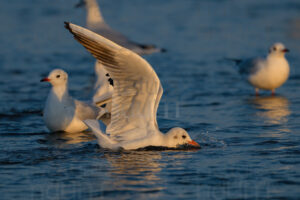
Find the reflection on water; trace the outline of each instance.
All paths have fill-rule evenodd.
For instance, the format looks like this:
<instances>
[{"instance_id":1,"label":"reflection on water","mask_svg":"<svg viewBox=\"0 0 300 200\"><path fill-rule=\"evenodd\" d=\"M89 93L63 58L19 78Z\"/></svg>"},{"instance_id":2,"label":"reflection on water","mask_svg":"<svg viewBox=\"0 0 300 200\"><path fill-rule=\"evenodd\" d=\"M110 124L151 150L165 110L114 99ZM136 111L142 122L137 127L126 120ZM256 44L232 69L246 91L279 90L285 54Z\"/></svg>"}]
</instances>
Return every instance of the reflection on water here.
<instances>
[{"instance_id":1,"label":"reflection on water","mask_svg":"<svg viewBox=\"0 0 300 200\"><path fill-rule=\"evenodd\" d=\"M95 140L95 136L90 133L85 132L75 133L59 132L55 132L57 133L49 133L45 138L47 142L59 147L64 147L62 146L73 144L77 144L82 142L86 142L90 141Z\"/></svg>"},{"instance_id":2,"label":"reflection on water","mask_svg":"<svg viewBox=\"0 0 300 200\"><path fill-rule=\"evenodd\" d=\"M254 97L256 98L250 100L251 104L252 104L258 109L256 115L264 119L266 123L273 124L282 124L287 122L288 118L287 117L292 113L289 109L289 101L285 97L279 96L269 96L265 97Z\"/></svg>"},{"instance_id":3,"label":"reflection on water","mask_svg":"<svg viewBox=\"0 0 300 200\"><path fill-rule=\"evenodd\" d=\"M160 178L158 175L164 165L161 161L161 152L155 151L131 151L133 152L105 153L105 155L111 166L110 174L114 181L112 181L113 187L119 188L124 188L128 189L132 187L133 188L137 189L136 186L139 186L139 190L146 191L159 191L165 188L156 185L159 180L160 182Z\"/></svg>"},{"instance_id":4,"label":"reflection on water","mask_svg":"<svg viewBox=\"0 0 300 200\"><path fill-rule=\"evenodd\" d=\"M300 37L300 19L293 19L295 20L291 20L290 24L290 28L288 29L288 33L291 38L295 39L299 39Z\"/></svg>"}]
</instances>

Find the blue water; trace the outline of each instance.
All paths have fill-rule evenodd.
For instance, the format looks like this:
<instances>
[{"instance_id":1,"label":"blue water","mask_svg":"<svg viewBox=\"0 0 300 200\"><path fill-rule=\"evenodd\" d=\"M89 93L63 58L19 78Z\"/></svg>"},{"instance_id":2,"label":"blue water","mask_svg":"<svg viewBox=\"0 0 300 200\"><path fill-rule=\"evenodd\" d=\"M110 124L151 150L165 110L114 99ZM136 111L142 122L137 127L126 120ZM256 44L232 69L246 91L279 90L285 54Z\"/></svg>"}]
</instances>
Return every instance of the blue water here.
<instances>
[{"instance_id":1,"label":"blue water","mask_svg":"<svg viewBox=\"0 0 300 200\"><path fill-rule=\"evenodd\" d=\"M100 149L91 133L66 134L57 134L49 133L42 120L41 113L50 86L38 81L54 68L63 68L69 73L70 79L69 85L71 94L78 99L87 99L91 96L93 81L93 58L77 43L63 26L63 21L70 21L81 25L85 25L85 11L72 8L76 1L46 0L14 0L0 2L0 149L0 199L167 199L300 199L300 68L300 0L185 0L163 0L99 1L107 23L136 41L155 44L168 50L167 53L144 56L156 71L164 88L164 93L158 112L158 122L162 132L176 126L184 127L193 138L201 144L202 149L193 151L150 151L112 152ZM278 90L276 97L270 97L269 92L262 92L261 97L255 97L253 89L240 77L232 63L224 61L225 57L248 57L266 54L269 46L278 41L282 42L292 51L287 56L291 66L291 74L289 80Z\"/></svg>"}]
</instances>

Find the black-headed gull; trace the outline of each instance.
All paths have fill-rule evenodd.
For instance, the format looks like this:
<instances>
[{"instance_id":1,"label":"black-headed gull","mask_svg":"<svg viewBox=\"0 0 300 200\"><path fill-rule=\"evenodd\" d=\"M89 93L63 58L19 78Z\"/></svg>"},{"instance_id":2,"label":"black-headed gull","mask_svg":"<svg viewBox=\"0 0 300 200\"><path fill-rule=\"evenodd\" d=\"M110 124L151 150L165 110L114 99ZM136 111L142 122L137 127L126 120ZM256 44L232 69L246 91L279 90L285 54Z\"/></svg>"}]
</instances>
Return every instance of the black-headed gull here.
<instances>
[{"instance_id":1,"label":"black-headed gull","mask_svg":"<svg viewBox=\"0 0 300 200\"><path fill-rule=\"evenodd\" d=\"M114 90L112 99L111 122L107 127L105 132L100 129L96 120L85 120L84 122L91 128L93 132L98 138L98 142L101 147L115 150L121 148L129 150L137 149L149 146L160 146L174 148L185 144L199 147L199 144L192 140L187 132L181 128L173 128L166 134L161 133L158 127L156 116L157 110L163 91L160 81L151 65L141 57L135 53L91 31L79 26L66 22L64 26L73 34L75 39L81 43L90 53L104 65L114 81Z\"/></svg>"},{"instance_id":2,"label":"black-headed gull","mask_svg":"<svg viewBox=\"0 0 300 200\"><path fill-rule=\"evenodd\" d=\"M42 79L41 82L49 82L52 86L47 98L46 104L43 113L43 118L46 125L49 130L53 132L60 131L70 132L71 133L84 131L89 128L83 122L83 120L88 119L99 119L106 111L105 109L97 107L97 106L74 99L69 95L68 90L68 74L64 71L60 69L55 69L49 73L48 77Z\"/></svg>"},{"instance_id":3,"label":"black-headed gull","mask_svg":"<svg viewBox=\"0 0 300 200\"><path fill-rule=\"evenodd\" d=\"M284 83L285 83L289 76L290 67L288 62L285 57L285 53L289 51L282 43L275 43L270 47L269 52L266 58L255 58L243 60L237 59L233 59L239 67L240 73L245 75L249 83L254 87L256 91L256 95L258 95L259 89L266 90L271 90L273 96L275 93L275 89L279 87Z\"/></svg>"}]
</instances>

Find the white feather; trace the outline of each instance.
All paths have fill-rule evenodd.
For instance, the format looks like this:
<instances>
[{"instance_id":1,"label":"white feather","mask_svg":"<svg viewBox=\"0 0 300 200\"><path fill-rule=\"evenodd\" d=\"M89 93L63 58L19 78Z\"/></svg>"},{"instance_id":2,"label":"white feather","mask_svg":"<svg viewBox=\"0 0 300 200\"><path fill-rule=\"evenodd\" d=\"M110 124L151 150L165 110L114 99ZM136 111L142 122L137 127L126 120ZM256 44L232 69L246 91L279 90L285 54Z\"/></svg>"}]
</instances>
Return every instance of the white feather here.
<instances>
[{"instance_id":1,"label":"white feather","mask_svg":"<svg viewBox=\"0 0 300 200\"><path fill-rule=\"evenodd\" d=\"M114 90L112 98L111 121L106 130L107 136L97 130L97 134L99 133L101 138L105 139L104 145L100 140L99 142L100 146L113 149L120 147L127 149L136 149L148 146L158 146L175 147L182 144L190 143L197 145L199 144L193 142L188 134L184 129L178 128L171 129L167 134L163 134L159 131L156 118L156 114L160 99L162 95L163 91L160 81L155 72L148 62L135 53L118 45L107 39L99 35L79 26L70 23L66 23L66 27L83 46L87 48L92 54L96 58L102 63L114 81ZM113 146L108 147L108 137L111 143L114 142ZM87 123L88 127L91 124Z\"/></svg>"},{"instance_id":2,"label":"white feather","mask_svg":"<svg viewBox=\"0 0 300 200\"><path fill-rule=\"evenodd\" d=\"M97 107L98 106L85 102L76 100L69 95L68 90L68 77L67 73L60 69L55 69L48 75L47 79L42 79L51 83L52 87L49 93L44 110L43 114L43 118L47 128L51 131L80 132L88 128L83 122L82 120L89 119L94 119L99 118L106 112L105 109Z\"/></svg>"}]
</instances>

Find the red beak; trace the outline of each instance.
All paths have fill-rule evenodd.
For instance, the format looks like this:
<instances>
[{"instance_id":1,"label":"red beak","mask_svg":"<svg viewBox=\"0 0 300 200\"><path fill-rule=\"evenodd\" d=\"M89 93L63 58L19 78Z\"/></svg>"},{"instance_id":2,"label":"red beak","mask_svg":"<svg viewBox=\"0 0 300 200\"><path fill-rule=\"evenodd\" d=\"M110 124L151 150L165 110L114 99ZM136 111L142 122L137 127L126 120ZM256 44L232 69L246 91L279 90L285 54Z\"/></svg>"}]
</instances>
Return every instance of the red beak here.
<instances>
[{"instance_id":1,"label":"red beak","mask_svg":"<svg viewBox=\"0 0 300 200\"><path fill-rule=\"evenodd\" d=\"M285 53L289 52L289 49L283 49L282 52L286 52Z\"/></svg>"},{"instance_id":2,"label":"red beak","mask_svg":"<svg viewBox=\"0 0 300 200\"><path fill-rule=\"evenodd\" d=\"M193 146L200 147L200 145L196 142L193 140L192 140L188 142L188 144Z\"/></svg>"},{"instance_id":3,"label":"red beak","mask_svg":"<svg viewBox=\"0 0 300 200\"><path fill-rule=\"evenodd\" d=\"M50 79L48 78L44 78L39 81L41 82L50 82Z\"/></svg>"},{"instance_id":4,"label":"red beak","mask_svg":"<svg viewBox=\"0 0 300 200\"><path fill-rule=\"evenodd\" d=\"M41 79L41 82L50 82L50 79L48 78L45 78Z\"/></svg>"}]
</instances>

